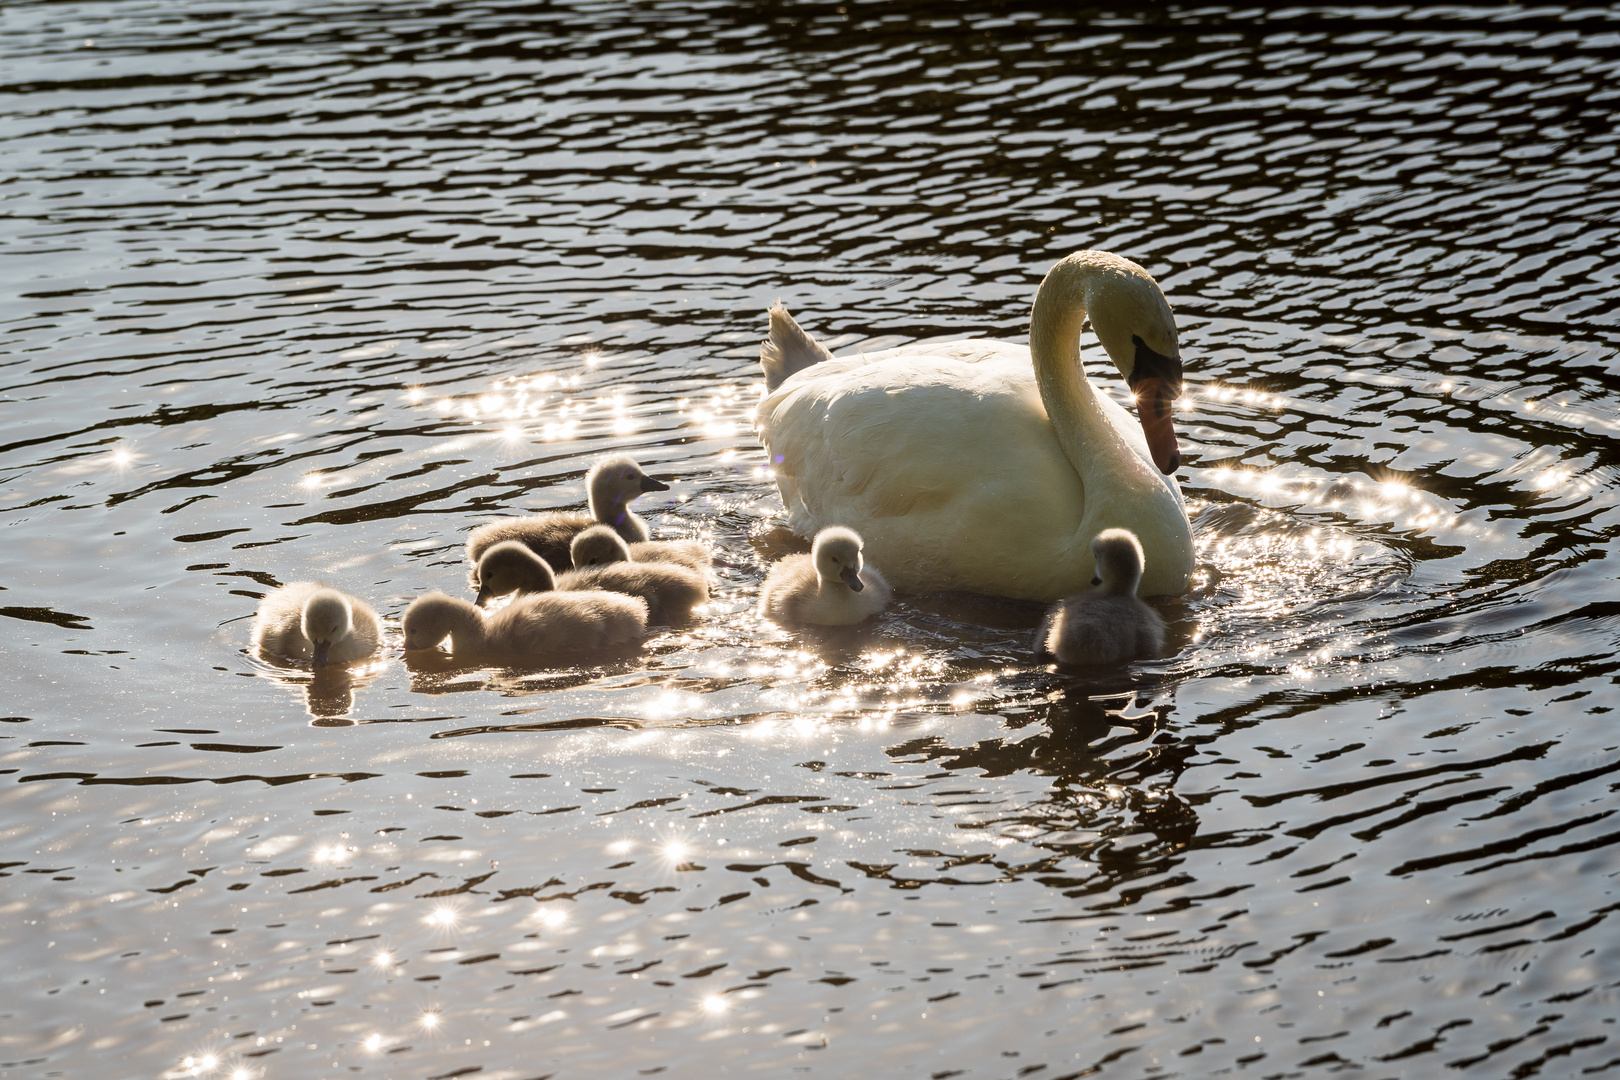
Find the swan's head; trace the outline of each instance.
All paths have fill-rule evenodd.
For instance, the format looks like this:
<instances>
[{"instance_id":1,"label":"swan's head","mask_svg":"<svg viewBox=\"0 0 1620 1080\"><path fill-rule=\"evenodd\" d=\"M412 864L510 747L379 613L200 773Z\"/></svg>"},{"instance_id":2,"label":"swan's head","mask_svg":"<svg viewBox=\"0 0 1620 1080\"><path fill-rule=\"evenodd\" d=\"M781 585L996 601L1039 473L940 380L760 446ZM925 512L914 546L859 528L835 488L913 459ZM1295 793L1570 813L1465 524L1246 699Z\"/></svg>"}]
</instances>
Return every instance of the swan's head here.
<instances>
[{"instance_id":1,"label":"swan's head","mask_svg":"<svg viewBox=\"0 0 1620 1080\"><path fill-rule=\"evenodd\" d=\"M596 525L577 534L570 545L572 564L576 569L631 561L629 546L615 530L605 525Z\"/></svg>"},{"instance_id":2,"label":"swan's head","mask_svg":"<svg viewBox=\"0 0 1620 1080\"><path fill-rule=\"evenodd\" d=\"M823 529L817 533L812 546L812 561L821 583L839 579L854 591L861 591L864 587L859 575L863 565L862 554L863 542L858 534L845 527L834 526Z\"/></svg>"},{"instance_id":3,"label":"swan's head","mask_svg":"<svg viewBox=\"0 0 1620 1080\"><path fill-rule=\"evenodd\" d=\"M1139 416L1154 462L1163 474L1171 475L1179 468L1180 460L1171 414L1171 402L1182 394L1183 375L1174 317L1165 296L1150 274L1134 262L1102 252L1087 252L1080 255L1099 256L1086 280L1086 308L1098 339L1127 382L1135 398Z\"/></svg>"},{"instance_id":4,"label":"swan's head","mask_svg":"<svg viewBox=\"0 0 1620 1080\"><path fill-rule=\"evenodd\" d=\"M549 565L524 544L516 541L503 541L488 548L479 559L476 569L476 582L478 589L476 605L482 607L492 598L515 592L529 593L550 591L556 588L555 577Z\"/></svg>"},{"instance_id":5,"label":"swan's head","mask_svg":"<svg viewBox=\"0 0 1620 1080\"><path fill-rule=\"evenodd\" d=\"M303 606L301 624L302 633L311 643L313 651L312 662L314 668L326 666L331 646L353 633L353 614L349 600L345 595L335 589L320 589L310 595Z\"/></svg>"},{"instance_id":6,"label":"swan's head","mask_svg":"<svg viewBox=\"0 0 1620 1080\"><path fill-rule=\"evenodd\" d=\"M464 600L436 591L419 596L406 610L402 619L405 651L413 651L434 649L456 629L479 617L476 608Z\"/></svg>"},{"instance_id":7,"label":"swan's head","mask_svg":"<svg viewBox=\"0 0 1620 1080\"><path fill-rule=\"evenodd\" d=\"M1128 530L1115 528L1103 531L1092 541L1095 569L1092 584L1103 595L1135 595L1144 567L1144 558L1142 548L1136 536Z\"/></svg>"},{"instance_id":8,"label":"swan's head","mask_svg":"<svg viewBox=\"0 0 1620 1080\"><path fill-rule=\"evenodd\" d=\"M651 477L629 455L616 455L596 462L587 474L586 483L589 502L594 515L600 520L605 520L602 512L611 506L621 508L643 493L668 489L669 485Z\"/></svg>"}]
</instances>

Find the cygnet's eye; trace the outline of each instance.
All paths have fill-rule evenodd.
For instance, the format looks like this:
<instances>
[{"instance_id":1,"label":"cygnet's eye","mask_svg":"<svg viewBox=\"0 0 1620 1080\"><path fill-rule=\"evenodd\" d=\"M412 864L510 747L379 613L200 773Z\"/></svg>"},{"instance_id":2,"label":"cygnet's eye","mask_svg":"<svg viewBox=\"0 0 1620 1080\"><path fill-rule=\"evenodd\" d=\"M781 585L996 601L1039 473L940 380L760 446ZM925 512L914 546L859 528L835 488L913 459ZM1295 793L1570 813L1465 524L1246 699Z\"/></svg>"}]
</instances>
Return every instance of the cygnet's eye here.
<instances>
[{"instance_id":1,"label":"cygnet's eye","mask_svg":"<svg viewBox=\"0 0 1620 1080\"><path fill-rule=\"evenodd\" d=\"M1090 583L1094 586L1100 586L1101 582L1100 577L1094 577Z\"/></svg>"}]
</instances>

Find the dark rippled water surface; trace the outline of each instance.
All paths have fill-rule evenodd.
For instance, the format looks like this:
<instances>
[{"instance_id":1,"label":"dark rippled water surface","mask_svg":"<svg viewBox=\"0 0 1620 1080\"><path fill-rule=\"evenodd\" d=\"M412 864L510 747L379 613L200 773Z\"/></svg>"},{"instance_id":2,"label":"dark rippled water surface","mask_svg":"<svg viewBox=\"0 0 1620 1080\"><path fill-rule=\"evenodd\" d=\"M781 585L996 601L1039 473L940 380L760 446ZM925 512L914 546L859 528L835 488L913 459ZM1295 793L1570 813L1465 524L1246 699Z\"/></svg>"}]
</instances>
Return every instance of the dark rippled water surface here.
<instances>
[{"instance_id":1,"label":"dark rippled water surface","mask_svg":"<svg viewBox=\"0 0 1620 1080\"><path fill-rule=\"evenodd\" d=\"M1620 568L1620 281L1620 18L1609 8L999 10L994 17L943 5L171 3L10 3L0 22L0 648L6 672L0 750L0 1077L966 1076L1579 1076L1620 1074ZM911 597L863 628L790 634L752 614L785 515L750 427L765 306L779 296L836 351L979 334L1021 340L1035 283L1059 255L1105 247L1147 265L1176 307L1190 387L1178 413L1201 562L1195 591L1165 610L1178 652L1103 678L1039 667L1027 651L1038 610L964 597ZM559 671L407 668L398 651L398 613L423 589L464 590L464 533L494 516L583 503L582 471L605 451L629 451L672 488L641 501L658 535L712 537L721 587L703 620L616 667ZM317 575L372 600L389 624L385 656L347 678L272 668L246 652L248 617L268 587Z\"/></svg>"}]
</instances>

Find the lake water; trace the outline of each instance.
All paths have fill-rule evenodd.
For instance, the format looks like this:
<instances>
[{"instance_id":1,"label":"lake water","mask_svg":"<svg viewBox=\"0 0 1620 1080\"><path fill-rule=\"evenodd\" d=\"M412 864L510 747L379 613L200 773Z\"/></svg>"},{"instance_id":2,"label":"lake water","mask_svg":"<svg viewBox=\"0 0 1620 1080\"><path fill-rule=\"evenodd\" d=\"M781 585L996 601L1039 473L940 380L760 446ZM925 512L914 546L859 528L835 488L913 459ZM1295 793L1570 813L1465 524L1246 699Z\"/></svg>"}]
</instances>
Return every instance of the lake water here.
<instances>
[{"instance_id":1,"label":"lake water","mask_svg":"<svg viewBox=\"0 0 1620 1080\"><path fill-rule=\"evenodd\" d=\"M1620 1072L1620 567L1610 555L1620 523L1620 17L1611 9L999 9L995 18L941 5L81 2L0 8L0 653L7 671L0 762L0 1077L639 1076L1589 1076ZM971 335L1022 340L1034 286L1056 257L1089 246L1126 254L1157 275L1177 312L1189 388L1176 413L1201 562L1193 593L1167 606L1176 655L1101 677L1040 667L1028 651L1038 608L962 597L910 597L865 627L796 634L759 621L752 606L785 516L750 426L765 308L779 296L836 352ZM639 502L658 535L712 538L721 587L696 628L657 635L634 663L565 671L407 668L397 648L397 615L422 590L464 591L464 533L493 516L583 504L582 471L607 451L628 451L672 487ZM246 653L248 618L267 587L316 575L373 601L396 645L349 679L279 670Z\"/></svg>"}]
</instances>

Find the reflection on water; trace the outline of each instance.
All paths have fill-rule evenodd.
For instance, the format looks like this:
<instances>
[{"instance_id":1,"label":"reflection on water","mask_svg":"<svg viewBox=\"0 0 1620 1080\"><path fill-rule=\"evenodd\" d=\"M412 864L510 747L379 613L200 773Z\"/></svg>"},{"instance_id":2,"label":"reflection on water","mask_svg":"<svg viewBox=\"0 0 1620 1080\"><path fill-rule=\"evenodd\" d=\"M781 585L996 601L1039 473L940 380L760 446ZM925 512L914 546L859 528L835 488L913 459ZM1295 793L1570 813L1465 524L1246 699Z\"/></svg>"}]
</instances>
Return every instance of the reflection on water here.
<instances>
[{"instance_id":1,"label":"reflection on water","mask_svg":"<svg viewBox=\"0 0 1620 1080\"><path fill-rule=\"evenodd\" d=\"M523 2L239 9L90 1L0 10L0 114L8 166L0 254L15 287L0 299L0 641L13 685L0 721L8 996L0 1074L251 1078L336 1073L493 1076L776 1073L1002 1076L1424 1073L1599 1075L1615 1066L1615 678L1620 677L1616 475L1615 16L1603 9L929 10L887 4L537 7ZM864 626L792 633L754 614L759 581L794 539L750 427L766 307L779 296L841 353L971 335L1021 338L1034 285L1053 259L1084 246L1117 250L1151 269L1176 307L1189 383L1178 414L1200 561L1194 590L1162 605L1175 653L1116 673L1074 673L1033 662L1038 606L967 596L908 597ZM465 591L464 535L491 517L584 504L588 463L622 450L672 485L637 502L660 537L700 536L718 548L709 612L612 665L531 671L400 654L398 616L424 590ZM310 673L247 654L248 618L266 588L316 576L369 600L384 614L386 648L366 666Z\"/></svg>"}]
</instances>

